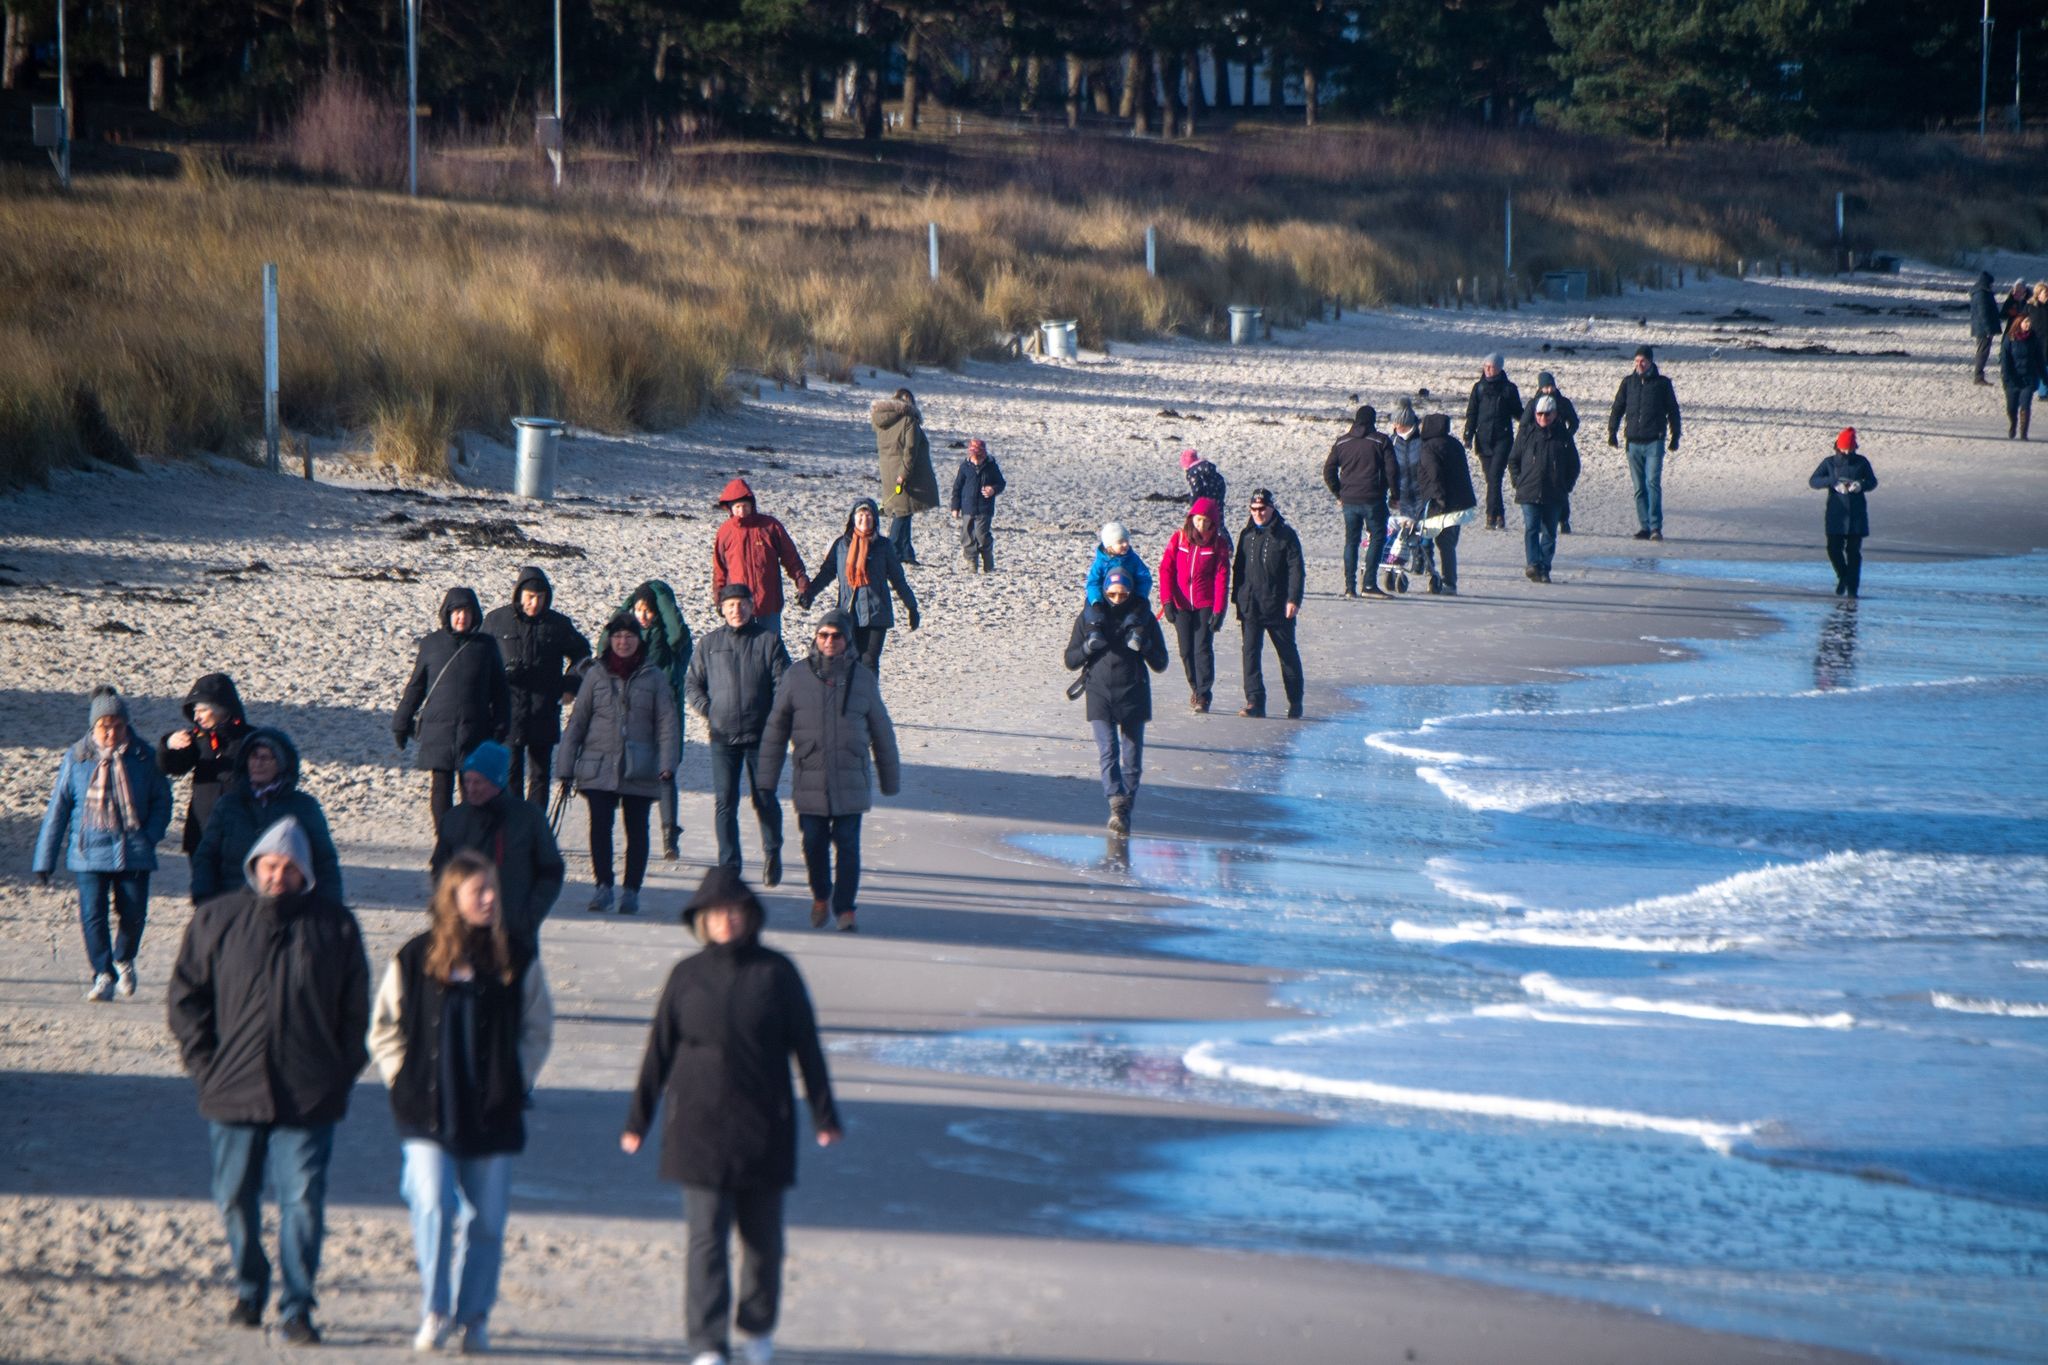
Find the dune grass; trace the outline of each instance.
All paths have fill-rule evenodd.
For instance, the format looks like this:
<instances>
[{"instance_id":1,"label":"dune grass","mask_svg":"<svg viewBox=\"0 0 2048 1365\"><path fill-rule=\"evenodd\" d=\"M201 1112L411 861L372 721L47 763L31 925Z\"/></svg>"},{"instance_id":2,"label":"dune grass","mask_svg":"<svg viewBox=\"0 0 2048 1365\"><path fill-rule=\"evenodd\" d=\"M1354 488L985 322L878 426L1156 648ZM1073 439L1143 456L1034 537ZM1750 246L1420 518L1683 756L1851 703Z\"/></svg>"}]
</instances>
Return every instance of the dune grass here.
<instances>
[{"instance_id":1,"label":"dune grass","mask_svg":"<svg viewBox=\"0 0 2048 1365\"><path fill-rule=\"evenodd\" d=\"M455 429L501 430L521 411L608 431L672 428L725 400L731 373L844 375L852 366L952 365L1047 317L1078 317L1083 344L1162 334L1217 334L1229 303L1260 303L1277 325L1299 323L1333 297L1353 306L1443 298L1454 278L1499 276L1501 196L1514 190L1518 275L1572 265L1625 281L1652 263L1729 267L1738 256L1823 267L1833 253L1832 189L1854 193L1856 240L1939 257L1992 244L2031 250L2048 241L2041 144L1908 140L1820 149L1792 145L1659 149L1585 139L1370 128L1235 133L1205 145L1001 137L897 146L883 163L858 144L718 148L652 161L620 156L581 166L571 195L548 197L533 159L512 149L447 149L428 164L435 197L226 173L200 158L182 180L83 179L68 194L23 171L0 179L0 285L12 306L0 317L0 483L20 483L84 461L203 450L247 456L261 425L260 265L281 266L283 420L296 431L367 431L380 453L413 474L439 475ZM943 279L926 279L925 222L940 223ZM1142 269L1145 225L1160 229L1160 278Z\"/></svg>"}]
</instances>

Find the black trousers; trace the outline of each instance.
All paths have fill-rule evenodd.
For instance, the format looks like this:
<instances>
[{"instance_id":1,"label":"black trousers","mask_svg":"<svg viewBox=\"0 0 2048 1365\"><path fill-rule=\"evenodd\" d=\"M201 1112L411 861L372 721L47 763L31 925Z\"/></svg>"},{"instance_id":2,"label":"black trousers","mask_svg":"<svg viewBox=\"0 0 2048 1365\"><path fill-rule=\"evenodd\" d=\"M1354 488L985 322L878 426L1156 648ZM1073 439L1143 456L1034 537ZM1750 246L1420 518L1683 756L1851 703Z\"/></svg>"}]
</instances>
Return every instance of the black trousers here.
<instances>
[{"instance_id":1,"label":"black trousers","mask_svg":"<svg viewBox=\"0 0 2048 1365\"><path fill-rule=\"evenodd\" d=\"M1860 589L1860 573L1862 561L1861 543L1864 537L1858 536L1828 534L1827 539L1827 553L1841 587L1845 588L1848 594L1857 595Z\"/></svg>"},{"instance_id":2,"label":"black trousers","mask_svg":"<svg viewBox=\"0 0 2048 1365\"><path fill-rule=\"evenodd\" d=\"M1282 616L1264 618L1248 613L1241 619L1244 693L1248 707L1263 711L1266 704L1266 690L1261 666L1265 641L1270 636L1280 665L1282 680L1290 711L1298 711L1303 703L1304 681L1300 657L1295 638L1296 620Z\"/></svg>"},{"instance_id":3,"label":"black trousers","mask_svg":"<svg viewBox=\"0 0 2048 1365\"><path fill-rule=\"evenodd\" d=\"M847 914L855 911L860 872L860 832L862 816L858 814L831 816L799 814L799 824L809 886L814 900L830 901L834 914Z\"/></svg>"},{"instance_id":4,"label":"black trousers","mask_svg":"<svg viewBox=\"0 0 2048 1365\"><path fill-rule=\"evenodd\" d=\"M1987 336L1976 338L1974 366L1974 377L1977 382L1987 382L1985 372L1994 338Z\"/></svg>"},{"instance_id":5,"label":"black trousers","mask_svg":"<svg viewBox=\"0 0 2048 1365\"><path fill-rule=\"evenodd\" d=\"M430 769L430 809L433 828L437 840L445 816L452 807L456 788L455 771L451 769Z\"/></svg>"},{"instance_id":6,"label":"black trousers","mask_svg":"<svg viewBox=\"0 0 2048 1365\"><path fill-rule=\"evenodd\" d=\"M510 747L511 759L509 789L516 794L524 785L525 798L546 813L550 798L549 792L553 746L515 744Z\"/></svg>"},{"instance_id":7,"label":"black trousers","mask_svg":"<svg viewBox=\"0 0 2048 1365\"><path fill-rule=\"evenodd\" d=\"M863 628L855 625L850 643L857 658L872 672L879 676L879 662L888 632L886 628Z\"/></svg>"},{"instance_id":8,"label":"black trousers","mask_svg":"<svg viewBox=\"0 0 2048 1365\"><path fill-rule=\"evenodd\" d=\"M613 812L622 810L625 829L625 887L635 891L642 886L649 855L649 815L655 799L586 789L582 794L587 804L590 822L590 843L595 885L602 887L613 886Z\"/></svg>"},{"instance_id":9,"label":"black trousers","mask_svg":"<svg viewBox=\"0 0 2048 1365\"><path fill-rule=\"evenodd\" d=\"M1457 551L1462 527L1452 526L1437 533L1434 542L1440 566L1440 576L1446 588L1455 589L1457 577Z\"/></svg>"},{"instance_id":10,"label":"black trousers","mask_svg":"<svg viewBox=\"0 0 2048 1365\"><path fill-rule=\"evenodd\" d=\"M1503 482L1511 450L1511 445L1503 444L1496 450L1481 450L1481 462L1485 478L1485 514L1489 525L1505 522L1505 507L1503 495Z\"/></svg>"},{"instance_id":11,"label":"black trousers","mask_svg":"<svg viewBox=\"0 0 2048 1365\"><path fill-rule=\"evenodd\" d=\"M1214 616L1207 610L1182 609L1176 613L1174 625L1178 639L1179 653L1192 693L1200 697L1206 706L1212 698L1215 673L1214 648Z\"/></svg>"},{"instance_id":12,"label":"black trousers","mask_svg":"<svg viewBox=\"0 0 2048 1365\"><path fill-rule=\"evenodd\" d=\"M769 1336L777 1324L784 1252L782 1188L724 1190L685 1185L683 1197L687 1234L685 1297L685 1321L688 1349L692 1354L728 1353L730 1324L734 1319L728 1245L736 1224L742 1250L736 1326L750 1336Z\"/></svg>"}]
</instances>

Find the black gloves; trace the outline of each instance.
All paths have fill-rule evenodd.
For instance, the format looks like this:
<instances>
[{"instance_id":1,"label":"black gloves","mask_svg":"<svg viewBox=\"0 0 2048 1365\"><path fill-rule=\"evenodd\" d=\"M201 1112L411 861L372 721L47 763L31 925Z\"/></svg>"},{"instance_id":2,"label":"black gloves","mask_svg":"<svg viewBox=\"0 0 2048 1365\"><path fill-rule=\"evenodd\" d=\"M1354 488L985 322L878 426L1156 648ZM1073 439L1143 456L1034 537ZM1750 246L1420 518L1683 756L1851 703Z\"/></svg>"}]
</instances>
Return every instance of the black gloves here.
<instances>
[{"instance_id":1,"label":"black gloves","mask_svg":"<svg viewBox=\"0 0 2048 1365\"><path fill-rule=\"evenodd\" d=\"M907 618L907 629L913 633L919 629L921 621L920 613L915 607L908 609Z\"/></svg>"},{"instance_id":2,"label":"black gloves","mask_svg":"<svg viewBox=\"0 0 2048 1365\"><path fill-rule=\"evenodd\" d=\"M52 873L47 870L34 873L37 885L42 888L47 888L51 885Z\"/></svg>"},{"instance_id":3,"label":"black gloves","mask_svg":"<svg viewBox=\"0 0 2048 1365\"><path fill-rule=\"evenodd\" d=\"M394 731L394 739L398 750L402 752L406 749L409 739L408 733L404 731Z\"/></svg>"},{"instance_id":4,"label":"black gloves","mask_svg":"<svg viewBox=\"0 0 2048 1365\"><path fill-rule=\"evenodd\" d=\"M1211 625L1212 631L1221 631L1225 625L1227 612L1218 609L1213 615Z\"/></svg>"},{"instance_id":5,"label":"black gloves","mask_svg":"<svg viewBox=\"0 0 2048 1365\"><path fill-rule=\"evenodd\" d=\"M1615 435L1610 433L1607 443L1611 448L1618 448L1620 443Z\"/></svg>"},{"instance_id":6,"label":"black gloves","mask_svg":"<svg viewBox=\"0 0 2048 1365\"><path fill-rule=\"evenodd\" d=\"M1091 659L1105 653L1109 647L1109 640L1098 630L1093 630L1084 638L1084 653Z\"/></svg>"},{"instance_id":7,"label":"black gloves","mask_svg":"<svg viewBox=\"0 0 2048 1365\"><path fill-rule=\"evenodd\" d=\"M1169 624L1173 624L1177 623L1179 612L1177 608L1169 603L1164 608L1164 618Z\"/></svg>"}]
</instances>

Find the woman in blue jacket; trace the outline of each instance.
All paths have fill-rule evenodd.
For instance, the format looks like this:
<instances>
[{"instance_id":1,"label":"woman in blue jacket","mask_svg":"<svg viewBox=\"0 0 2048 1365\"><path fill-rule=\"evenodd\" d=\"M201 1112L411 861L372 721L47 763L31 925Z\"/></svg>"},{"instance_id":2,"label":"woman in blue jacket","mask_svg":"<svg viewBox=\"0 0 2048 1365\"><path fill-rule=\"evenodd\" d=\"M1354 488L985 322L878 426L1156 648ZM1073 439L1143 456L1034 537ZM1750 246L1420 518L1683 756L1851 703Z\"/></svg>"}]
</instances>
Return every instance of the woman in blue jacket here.
<instances>
[{"instance_id":1,"label":"woman in blue jacket","mask_svg":"<svg viewBox=\"0 0 2048 1365\"><path fill-rule=\"evenodd\" d=\"M78 882L81 926L94 980L85 998L95 1002L133 995L137 986L134 963L144 930L150 874L157 867L156 846L166 834L172 815L172 792L149 746L133 736L125 701L113 687L99 686L90 694L89 733L64 753L35 848L33 870L40 884L48 885L61 848ZM118 918L118 933L109 937L109 905Z\"/></svg>"}]
</instances>

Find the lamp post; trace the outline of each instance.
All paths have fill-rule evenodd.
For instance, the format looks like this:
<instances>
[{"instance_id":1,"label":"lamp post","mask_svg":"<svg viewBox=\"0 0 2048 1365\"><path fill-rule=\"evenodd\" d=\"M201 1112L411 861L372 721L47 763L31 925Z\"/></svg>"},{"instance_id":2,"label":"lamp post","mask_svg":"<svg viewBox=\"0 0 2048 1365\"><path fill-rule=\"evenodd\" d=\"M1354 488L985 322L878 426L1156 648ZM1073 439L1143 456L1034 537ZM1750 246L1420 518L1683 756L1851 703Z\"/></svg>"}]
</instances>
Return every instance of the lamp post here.
<instances>
[{"instance_id":1,"label":"lamp post","mask_svg":"<svg viewBox=\"0 0 2048 1365\"><path fill-rule=\"evenodd\" d=\"M418 194L418 148L417 33L419 0L405 0L407 23L406 35L408 80L408 146L409 194L416 198Z\"/></svg>"},{"instance_id":2,"label":"lamp post","mask_svg":"<svg viewBox=\"0 0 2048 1365\"><path fill-rule=\"evenodd\" d=\"M68 75L68 52L65 20L66 0L58 0L56 9L57 19L59 67L59 145L57 151L60 184L68 188L70 175L72 113Z\"/></svg>"},{"instance_id":3,"label":"lamp post","mask_svg":"<svg viewBox=\"0 0 2048 1365\"><path fill-rule=\"evenodd\" d=\"M1980 86L1980 109L1979 132L1980 140L1986 136L1988 113L1988 79L1991 37L1993 22L1990 13L1990 0L1984 0L1981 47L1982 51Z\"/></svg>"},{"instance_id":4,"label":"lamp post","mask_svg":"<svg viewBox=\"0 0 2048 1365\"><path fill-rule=\"evenodd\" d=\"M555 60L554 111L558 139L564 110L563 85L562 5L561 0L554 0L554 38ZM562 184L566 147L565 143L552 149L550 153L553 164L555 186L559 189Z\"/></svg>"}]
</instances>

